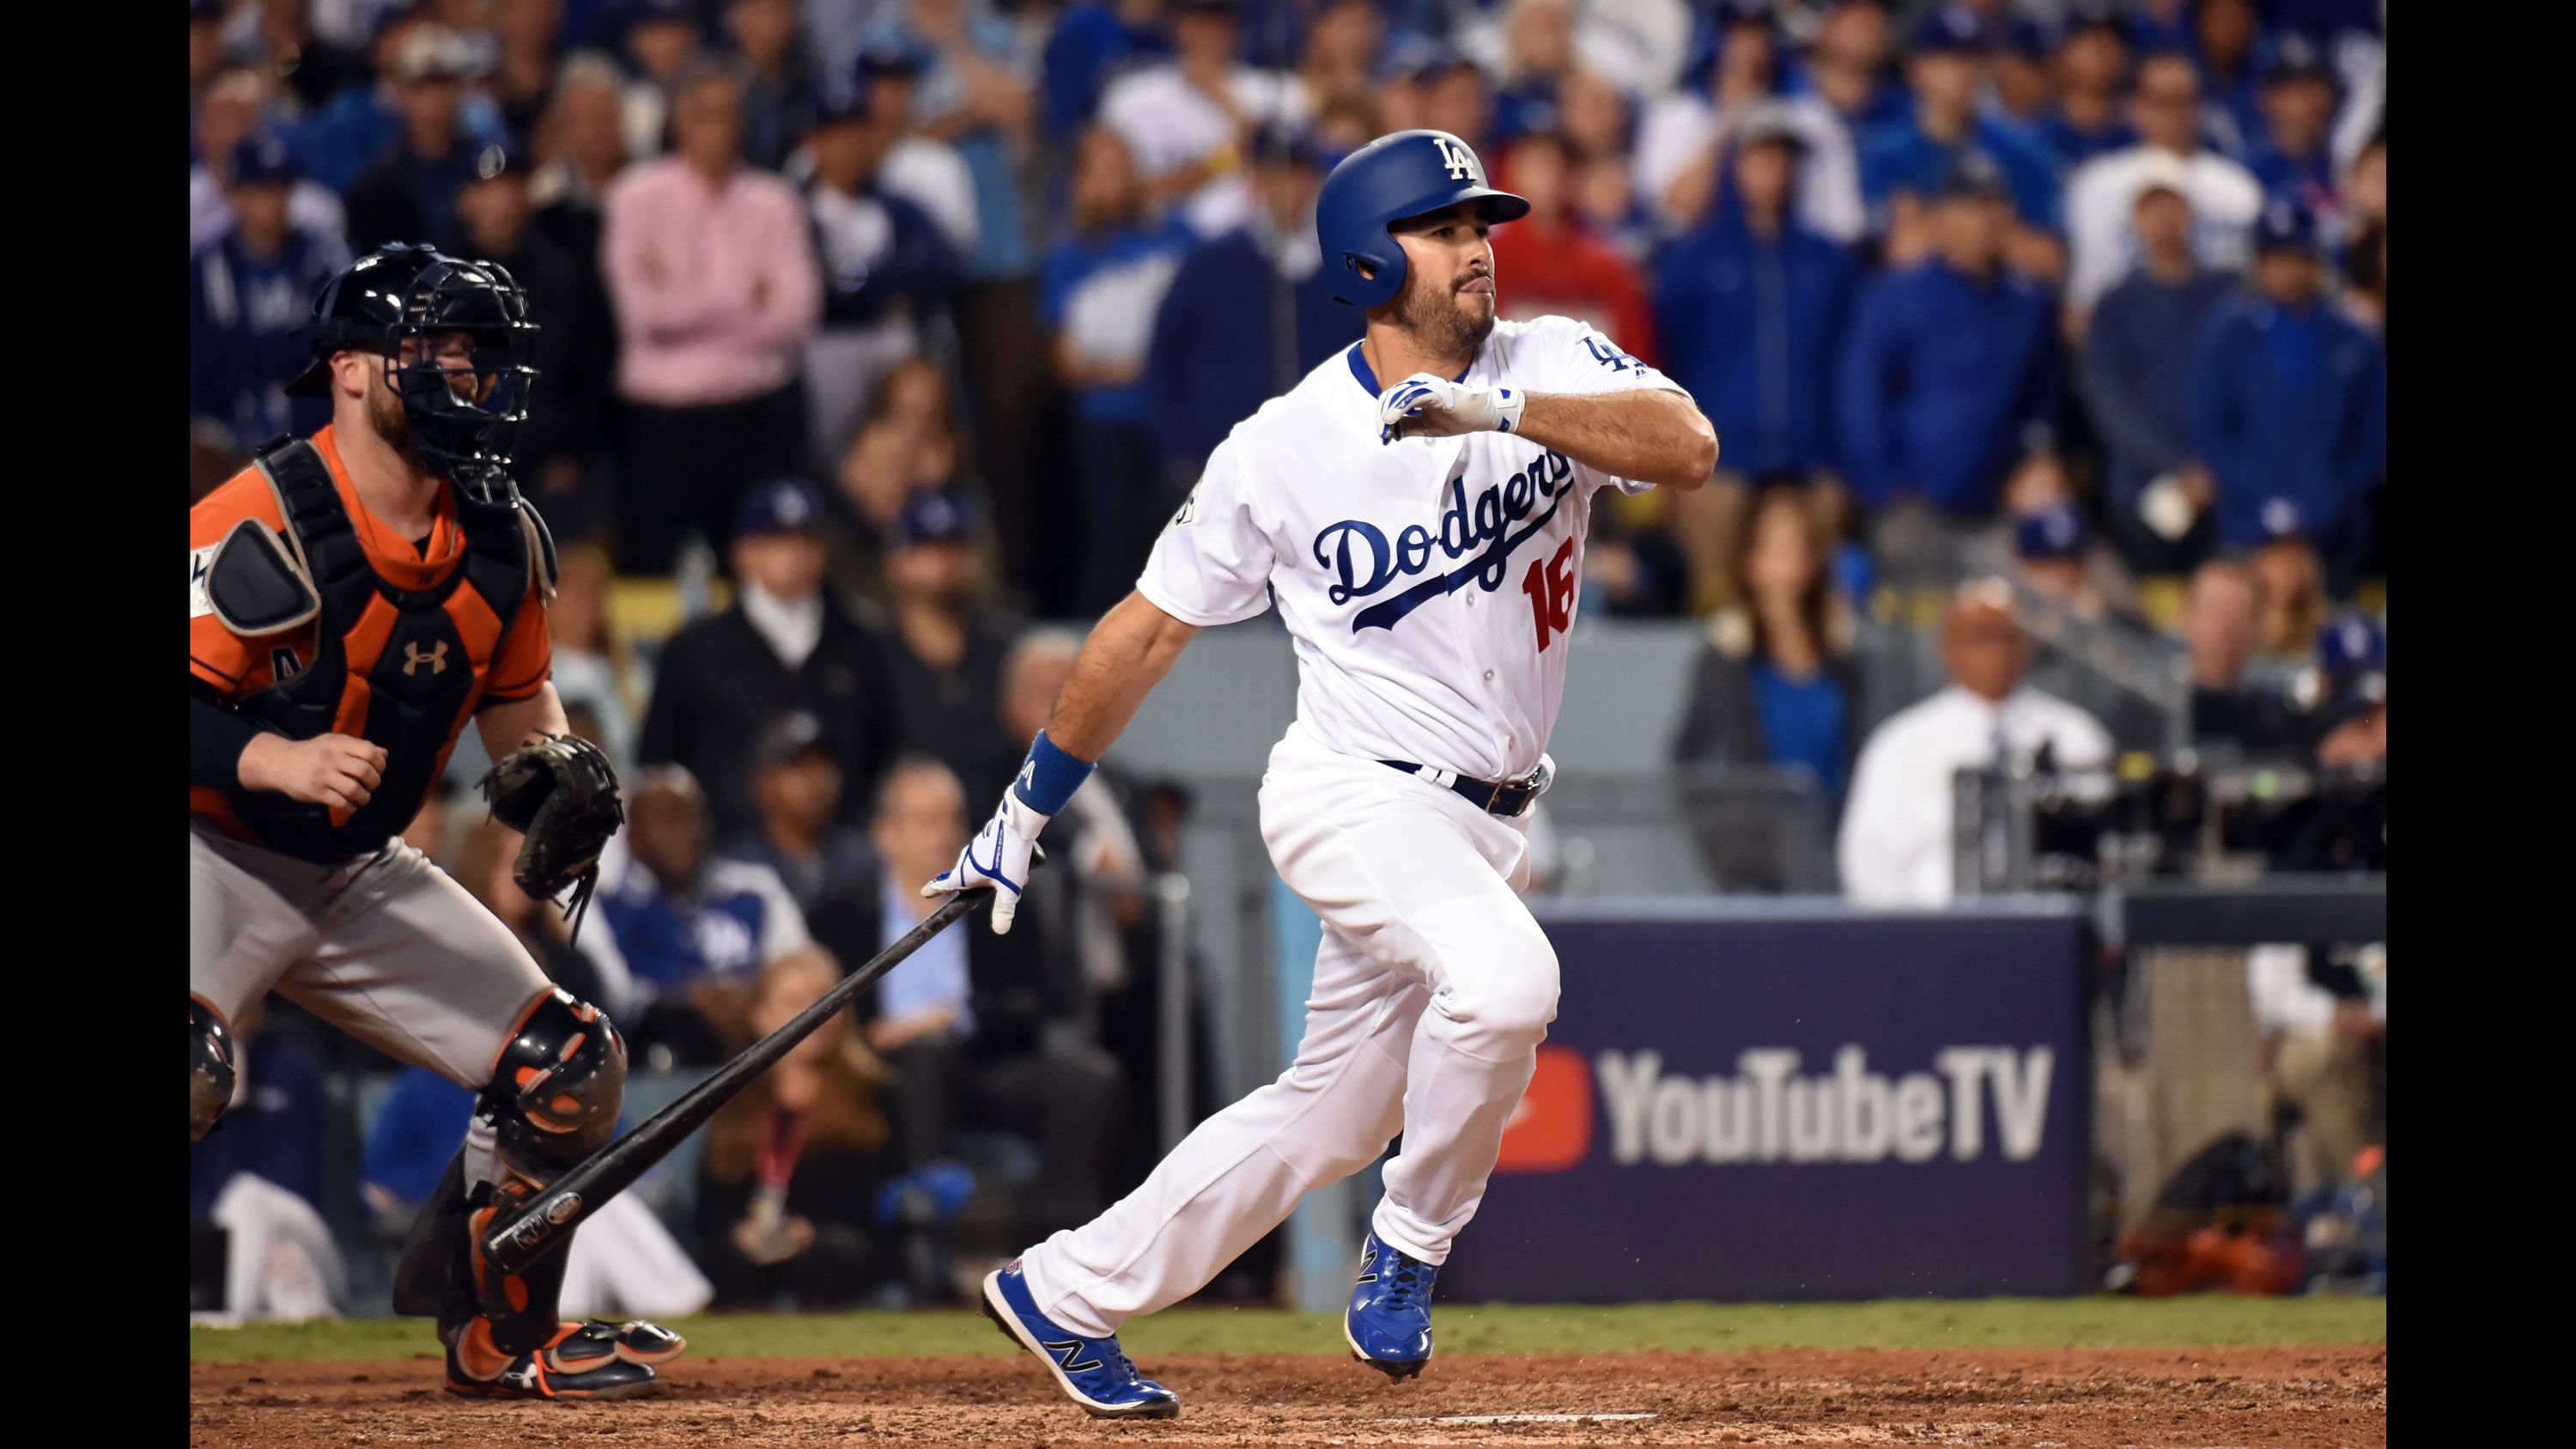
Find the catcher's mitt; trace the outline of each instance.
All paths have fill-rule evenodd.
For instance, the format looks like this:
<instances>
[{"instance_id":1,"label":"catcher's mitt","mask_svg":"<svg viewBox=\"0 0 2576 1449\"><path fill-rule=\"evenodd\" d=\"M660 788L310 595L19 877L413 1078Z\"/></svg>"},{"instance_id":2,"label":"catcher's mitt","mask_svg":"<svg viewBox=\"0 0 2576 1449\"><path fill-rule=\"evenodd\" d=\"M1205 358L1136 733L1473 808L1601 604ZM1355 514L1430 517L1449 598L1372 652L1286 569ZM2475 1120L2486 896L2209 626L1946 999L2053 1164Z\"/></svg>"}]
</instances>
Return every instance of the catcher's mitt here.
<instances>
[{"instance_id":1,"label":"catcher's mitt","mask_svg":"<svg viewBox=\"0 0 2576 1449\"><path fill-rule=\"evenodd\" d=\"M615 769L594 743L571 735L546 735L499 760L480 783L494 817L526 836L514 867L514 879L521 888L539 899L553 900L569 886L575 892L565 906L573 937L598 880L598 859L605 844L625 820Z\"/></svg>"}]
</instances>

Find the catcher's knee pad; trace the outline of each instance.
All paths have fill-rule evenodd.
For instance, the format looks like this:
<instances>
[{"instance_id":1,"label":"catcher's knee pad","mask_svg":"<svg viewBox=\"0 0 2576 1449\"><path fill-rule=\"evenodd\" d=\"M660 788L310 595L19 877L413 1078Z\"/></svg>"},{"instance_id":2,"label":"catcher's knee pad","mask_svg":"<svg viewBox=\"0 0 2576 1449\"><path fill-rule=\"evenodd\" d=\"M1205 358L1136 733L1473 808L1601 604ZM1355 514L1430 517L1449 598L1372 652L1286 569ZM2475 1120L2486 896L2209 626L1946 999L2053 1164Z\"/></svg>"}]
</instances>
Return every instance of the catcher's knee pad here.
<instances>
[{"instance_id":1,"label":"catcher's knee pad","mask_svg":"<svg viewBox=\"0 0 2576 1449\"><path fill-rule=\"evenodd\" d=\"M481 1096L482 1106L492 1123L499 1157L513 1171L541 1181L590 1155L609 1140L621 1106L628 1061L624 1045L605 1013L558 988L536 1001L505 1044Z\"/></svg>"},{"instance_id":2,"label":"catcher's knee pad","mask_svg":"<svg viewBox=\"0 0 2576 1449\"><path fill-rule=\"evenodd\" d=\"M236 1083L233 1042L220 1015L209 1005L192 994L189 1005L191 1033L190 1098L190 1141L200 1140L212 1128L228 1104Z\"/></svg>"}]
</instances>

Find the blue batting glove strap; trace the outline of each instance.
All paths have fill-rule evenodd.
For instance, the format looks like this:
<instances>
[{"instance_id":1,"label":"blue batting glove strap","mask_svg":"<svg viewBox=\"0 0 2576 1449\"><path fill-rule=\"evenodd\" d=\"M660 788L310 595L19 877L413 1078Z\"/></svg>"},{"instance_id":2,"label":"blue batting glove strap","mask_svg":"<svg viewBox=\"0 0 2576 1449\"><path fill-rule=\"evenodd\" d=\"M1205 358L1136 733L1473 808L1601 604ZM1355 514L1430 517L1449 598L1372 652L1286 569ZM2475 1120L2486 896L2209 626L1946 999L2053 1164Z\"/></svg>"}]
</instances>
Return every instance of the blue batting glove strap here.
<instances>
[{"instance_id":1,"label":"blue batting glove strap","mask_svg":"<svg viewBox=\"0 0 2576 1449\"><path fill-rule=\"evenodd\" d=\"M1011 792L1021 803L1038 815L1051 818L1062 811L1072 796L1097 768L1096 763L1083 761L1062 750L1041 730L1036 736Z\"/></svg>"}]
</instances>

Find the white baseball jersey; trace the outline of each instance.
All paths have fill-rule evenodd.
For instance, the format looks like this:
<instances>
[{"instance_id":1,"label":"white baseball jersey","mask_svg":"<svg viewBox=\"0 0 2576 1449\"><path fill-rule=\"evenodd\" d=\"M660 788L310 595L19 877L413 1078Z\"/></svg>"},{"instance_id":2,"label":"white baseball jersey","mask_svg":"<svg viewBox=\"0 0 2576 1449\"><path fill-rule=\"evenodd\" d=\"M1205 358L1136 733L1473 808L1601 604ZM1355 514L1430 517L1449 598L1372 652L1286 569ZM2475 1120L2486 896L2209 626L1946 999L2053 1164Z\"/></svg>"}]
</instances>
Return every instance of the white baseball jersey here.
<instances>
[{"instance_id":1,"label":"white baseball jersey","mask_svg":"<svg viewBox=\"0 0 2576 1449\"><path fill-rule=\"evenodd\" d=\"M1612 477L1526 438L1490 431L1381 444L1378 396L1398 379L1374 378L1355 343L1233 429L1152 551L1137 588L1173 617L1204 627L1254 618L1274 597L1301 659L1298 719L1328 749L1365 758L1406 760L1482 779L1518 778L1536 768L1559 710L1592 495L1605 485L1639 493L1652 485ZM1548 396L1679 387L1583 324L1555 316L1497 324L1461 381Z\"/></svg>"}]
</instances>

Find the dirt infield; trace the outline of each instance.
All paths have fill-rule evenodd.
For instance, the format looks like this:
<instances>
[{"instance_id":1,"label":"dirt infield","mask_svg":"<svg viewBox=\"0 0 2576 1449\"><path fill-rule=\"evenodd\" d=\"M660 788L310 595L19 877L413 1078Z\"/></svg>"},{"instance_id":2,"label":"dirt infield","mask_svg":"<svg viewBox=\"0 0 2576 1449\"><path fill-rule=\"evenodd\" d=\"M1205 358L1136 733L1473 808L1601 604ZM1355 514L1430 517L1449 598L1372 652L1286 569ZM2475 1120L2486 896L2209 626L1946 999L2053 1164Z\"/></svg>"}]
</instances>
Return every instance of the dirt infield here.
<instances>
[{"instance_id":1,"label":"dirt infield","mask_svg":"<svg viewBox=\"0 0 2576 1449\"><path fill-rule=\"evenodd\" d=\"M2063 1449L2198 1449L2214 1446L2364 1446L2387 1442L2387 1348L2339 1348L1632 1353L1577 1356L1462 1355L1437 1363L1418 1381L1394 1384L1348 1361L1313 1357L1170 1356L1143 1365L1184 1397L1183 1417L1167 1423L1100 1423L1080 1415L1027 1362L987 1359L789 1359L690 1356L667 1371L671 1387L658 1399L603 1405L493 1404L454 1400L439 1390L439 1362L192 1364L191 1443L273 1449L337 1446L558 1444L616 1449L709 1449L730 1445L1000 1444L1958 1444ZM1471 1422L1451 1416L1516 1416L1518 1420Z\"/></svg>"}]
</instances>

